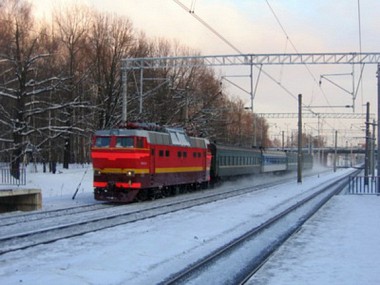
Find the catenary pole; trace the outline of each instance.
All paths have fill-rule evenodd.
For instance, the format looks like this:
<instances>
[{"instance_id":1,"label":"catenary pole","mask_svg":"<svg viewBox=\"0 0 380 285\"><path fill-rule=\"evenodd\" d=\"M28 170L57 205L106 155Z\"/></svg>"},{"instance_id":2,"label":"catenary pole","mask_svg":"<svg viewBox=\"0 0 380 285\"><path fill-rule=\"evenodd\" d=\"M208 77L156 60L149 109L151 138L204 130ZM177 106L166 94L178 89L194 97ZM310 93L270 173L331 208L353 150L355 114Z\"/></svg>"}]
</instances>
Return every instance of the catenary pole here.
<instances>
[{"instance_id":1,"label":"catenary pole","mask_svg":"<svg viewBox=\"0 0 380 285\"><path fill-rule=\"evenodd\" d=\"M339 131L335 130L335 144L334 153L333 168L333 172L336 172L337 168L337 146L338 136L338 132Z\"/></svg>"},{"instance_id":2,"label":"catenary pole","mask_svg":"<svg viewBox=\"0 0 380 285\"><path fill-rule=\"evenodd\" d=\"M127 120L127 71L126 69L122 69L122 124L125 125Z\"/></svg>"},{"instance_id":3,"label":"catenary pole","mask_svg":"<svg viewBox=\"0 0 380 285\"><path fill-rule=\"evenodd\" d=\"M378 178L377 179L377 192L380 193L380 183L379 174L378 170L380 166L380 63L378 63L377 72L377 87L378 91L377 106L377 148L377 174L376 174Z\"/></svg>"},{"instance_id":4,"label":"catenary pole","mask_svg":"<svg viewBox=\"0 0 380 285\"><path fill-rule=\"evenodd\" d=\"M369 170L369 154L370 146L369 148L370 139L369 124L370 124L369 120L370 104L371 103L367 102L366 107L366 119L365 126L366 124L365 141L365 158L364 177L365 175L364 181L364 185L368 185L369 179L368 180Z\"/></svg>"},{"instance_id":5,"label":"catenary pole","mask_svg":"<svg viewBox=\"0 0 380 285\"><path fill-rule=\"evenodd\" d=\"M298 115L298 153L297 158L298 156L297 165L297 183L302 183L302 94L299 94L298 97L299 110Z\"/></svg>"}]
</instances>

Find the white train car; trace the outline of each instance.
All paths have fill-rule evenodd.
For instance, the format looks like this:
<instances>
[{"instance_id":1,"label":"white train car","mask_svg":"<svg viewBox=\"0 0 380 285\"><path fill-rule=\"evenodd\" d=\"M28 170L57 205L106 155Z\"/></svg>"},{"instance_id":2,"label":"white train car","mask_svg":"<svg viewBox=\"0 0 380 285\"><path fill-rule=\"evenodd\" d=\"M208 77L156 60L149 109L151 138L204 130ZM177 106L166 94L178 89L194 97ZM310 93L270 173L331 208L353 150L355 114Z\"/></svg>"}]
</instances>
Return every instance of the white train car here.
<instances>
[{"instance_id":1,"label":"white train car","mask_svg":"<svg viewBox=\"0 0 380 285\"><path fill-rule=\"evenodd\" d=\"M285 152L277 151L262 151L262 168L261 172L263 173L270 172L282 172L287 170L287 157Z\"/></svg>"}]
</instances>

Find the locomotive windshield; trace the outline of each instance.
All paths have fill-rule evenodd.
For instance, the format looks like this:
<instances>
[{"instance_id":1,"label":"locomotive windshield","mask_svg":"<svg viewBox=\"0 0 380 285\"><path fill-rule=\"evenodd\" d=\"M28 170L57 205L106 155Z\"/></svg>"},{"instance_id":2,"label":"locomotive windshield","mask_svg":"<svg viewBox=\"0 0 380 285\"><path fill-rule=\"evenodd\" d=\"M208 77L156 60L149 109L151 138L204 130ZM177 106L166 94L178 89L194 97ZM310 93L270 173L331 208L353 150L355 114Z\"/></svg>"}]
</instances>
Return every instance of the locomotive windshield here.
<instances>
[{"instance_id":1,"label":"locomotive windshield","mask_svg":"<svg viewBox=\"0 0 380 285\"><path fill-rule=\"evenodd\" d=\"M96 147L109 147L110 145L111 138L109 137L96 137L95 144Z\"/></svg>"},{"instance_id":2,"label":"locomotive windshield","mask_svg":"<svg viewBox=\"0 0 380 285\"><path fill-rule=\"evenodd\" d=\"M116 147L133 147L134 145L134 139L131 137L117 137L116 142Z\"/></svg>"}]
</instances>

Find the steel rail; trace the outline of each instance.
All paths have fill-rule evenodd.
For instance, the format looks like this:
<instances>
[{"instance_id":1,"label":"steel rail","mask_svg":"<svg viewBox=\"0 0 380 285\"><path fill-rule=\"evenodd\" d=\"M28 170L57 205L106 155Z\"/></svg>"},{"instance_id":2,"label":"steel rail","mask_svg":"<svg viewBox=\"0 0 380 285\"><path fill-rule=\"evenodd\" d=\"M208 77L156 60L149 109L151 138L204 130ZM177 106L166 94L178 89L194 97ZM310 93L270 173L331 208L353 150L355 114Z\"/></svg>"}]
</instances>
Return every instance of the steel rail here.
<instances>
[{"instance_id":1,"label":"steel rail","mask_svg":"<svg viewBox=\"0 0 380 285\"><path fill-rule=\"evenodd\" d=\"M24 249L41 244L51 243L59 240L82 235L88 233L110 228L121 225L185 209L241 195L273 186L281 182L277 181L254 186L251 186L242 188L217 192L205 191L207 192L194 192L194 196L181 195L174 197L178 199L163 199L157 200L160 204L141 203L138 209L131 207L135 204L109 208L100 210L96 217L91 217L87 218L81 217L81 221L76 221L57 224L52 218L52 226L45 226L39 229L27 230L18 224L17 228L21 231L17 233L0 236L0 255L17 250ZM5 233L6 226L2 226Z\"/></svg>"},{"instance_id":2,"label":"steel rail","mask_svg":"<svg viewBox=\"0 0 380 285\"><path fill-rule=\"evenodd\" d=\"M347 184L347 176L334 181L325 186L320 190L307 197L261 224L208 255L181 271L171 276L159 284L199 284L208 280L213 280L219 284L243 284L254 274L267 258L295 232L321 207L334 195L341 191ZM335 187L332 191L309 210L306 215L302 214L302 216L298 218L298 222L289 226L279 237L272 237L275 240L267 246L262 248L257 248L248 244L260 241L260 235L270 231L276 225L278 225L292 214L304 207L306 207L328 191L331 187ZM231 265L237 261L236 256L240 261L244 260L248 262L240 267L238 271L230 270ZM242 252L253 251L252 248L256 248L255 256L242 257ZM225 273L225 276L220 276L221 271ZM355 170L356 174L360 173L360 170Z\"/></svg>"},{"instance_id":3,"label":"steel rail","mask_svg":"<svg viewBox=\"0 0 380 285\"><path fill-rule=\"evenodd\" d=\"M5 226L27 222L45 219L58 217L63 215L76 214L107 208L114 206L116 204L106 203L99 203L97 204L92 204L62 208L50 210L43 211L39 211L24 213L26 212L16 213L9 213L3 216L0 216L0 227Z\"/></svg>"}]
</instances>

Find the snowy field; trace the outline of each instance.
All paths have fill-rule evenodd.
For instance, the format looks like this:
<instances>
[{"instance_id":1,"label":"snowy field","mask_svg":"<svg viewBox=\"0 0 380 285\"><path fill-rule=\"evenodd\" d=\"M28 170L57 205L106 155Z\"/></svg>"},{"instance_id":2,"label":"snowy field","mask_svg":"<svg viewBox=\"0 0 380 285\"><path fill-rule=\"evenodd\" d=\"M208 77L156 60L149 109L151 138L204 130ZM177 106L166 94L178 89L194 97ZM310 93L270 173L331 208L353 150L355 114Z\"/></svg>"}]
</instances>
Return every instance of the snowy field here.
<instances>
[{"instance_id":1,"label":"snowy field","mask_svg":"<svg viewBox=\"0 0 380 285\"><path fill-rule=\"evenodd\" d=\"M22 188L34 188L41 189L43 198L43 210L48 210L58 208L62 208L86 204L91 204L95 203L93 196L93 189L92 184L93 172L91 164L75 165L70 165L69 169L63 169L61 165L57 165L57 170L56 174L48 173L50 172L43 173L42 165L38 164L38 165L29 164L27 167L27 186L19 186ZM72 198L77 189L78 190L74 200Z\"/></svg>"},{"instance_id":2,"label":"snowy field","mask_svg":"<svg viewBox=\"0 0 380 285\"><path fill-rule=\"evenodd\" d=\"M165 215L77 237L0 256L0 284L156 284L163 280L168 273L176 271L216 248L278 210L279 205L285 206L292 196L305 193L313 186L321 184L334 176L339 176L349 170L341 170L336 173L331 172L304 179L303 184L298 184L294 181L281 186L192 208L172 214ZM380 210L380 196L337 196L330 202L279 250L271 261L258 272L252 284L380 284L380 275L377 270L380 253L380 230L379 226ZM28 188L42 188L44 210L93 203L92 188L92 168L87 166L72 166L67 170L59 169L58 174L40 173L28 168ZM77 188L78 192L76 199L72 201L72 196Z\"/></svg>"}]
</instances>

